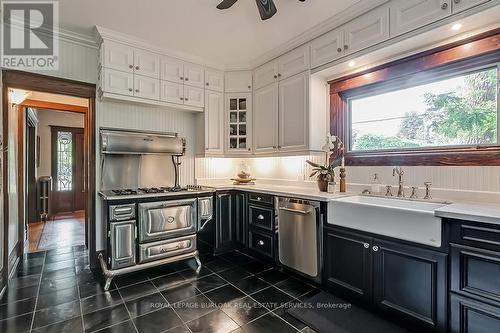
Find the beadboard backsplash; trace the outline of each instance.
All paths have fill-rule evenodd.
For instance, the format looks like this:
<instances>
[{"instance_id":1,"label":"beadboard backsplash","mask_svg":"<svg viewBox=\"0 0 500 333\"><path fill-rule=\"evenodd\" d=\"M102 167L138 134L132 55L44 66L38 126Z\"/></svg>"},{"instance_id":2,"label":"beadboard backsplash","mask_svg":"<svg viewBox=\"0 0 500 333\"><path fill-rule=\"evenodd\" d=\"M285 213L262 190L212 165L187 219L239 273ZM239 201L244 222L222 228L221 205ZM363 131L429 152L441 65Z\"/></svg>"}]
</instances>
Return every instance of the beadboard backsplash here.
<instances>
[{"instance_id":1,"label":"beadboard backsplash","mask_svg":"<svg viewBox=\"0 0 500 333\"><path fill-rule=\"evenodd\" d=\"M241 162L246 160L253 178L267 182L271 180L286 182L300 182L310 186L311 181L309 177L311 169L305 162L308 158L320 163L325 159L321 156L298 156L294 157L280 157L237 159L209 158L196 158L196 180L226 180L235 176ZM491 194L500 197L500 167L467 167L435 166L431 167L423 166L409 167L403 167L405 172L404 177L404 183L406 187L413 186L424 187L423 183L428 181L432 182L432 189L443 195L444 192L453 192L456 198L459 191L467 192L466 197L470 197L470 201L474 201L474 192L478 192L483 198ZM373 174L377 173L383 185L390 185L397 186L397 177L392 177L392 167L387 166L379 167L358 167L347 167L347 183L351 185L352 190L355 185L356 191L363 187L368 188L373 178Z\"/></svg>"}]
</instances>

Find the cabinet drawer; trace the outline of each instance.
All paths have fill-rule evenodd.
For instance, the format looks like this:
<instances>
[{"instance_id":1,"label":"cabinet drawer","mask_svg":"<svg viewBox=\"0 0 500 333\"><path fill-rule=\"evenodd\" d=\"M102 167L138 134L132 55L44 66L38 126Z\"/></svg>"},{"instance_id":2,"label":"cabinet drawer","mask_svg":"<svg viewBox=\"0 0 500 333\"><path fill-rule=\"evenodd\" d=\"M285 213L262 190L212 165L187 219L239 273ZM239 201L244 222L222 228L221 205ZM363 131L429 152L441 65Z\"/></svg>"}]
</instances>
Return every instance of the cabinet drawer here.
<instances>
[{"instance_id":1,"label":"cabinet drawer","mask_svg":"<svg viewBox=\"0 0 500 333\"><path fill-rule=\"evenodd\" d=\"M270 205L274 206L274 197L271 195L255 193L250 193L249 196L249 201L253 203L259 204Z\"/></svg>"},{"instance_id":2,"label":"cabinet drawer","mask_svg":"<svg viewBox=\"0 0 500 333\"><path fill-rule=\"evenodd\" d=\"M267 208L261 208L254 206L249 206L249 224L256 227L263 228L269 231L274 231L274 210Z\"/></svg>"},{"instance_id":3,"label":"cabinet drawer","mask_svg":"<svg viewBox=\"0 0 500 333\"><path fill-rule=\"evenodd\" d=\"M500 226L487 224L468 222L454 221L450 221L451 229L451 242L494 250L500 252Z\"/></svg>"},{"instance_id":4,"label":"cabinet drawer","mask_svg":"<svg viewBox=\"0 0 500 333\"><path fill-rule=\"evenodd\" d=\"M249 249L255 251L260 254L266 256L270 258L274 258L274 235L262 233L254 231L249 231Z\"/></svg>"},{"instance_id":5,"label":"cabinet drawer","mask_svg":"<svg viewBox=\"0 0 500 333\"><path fill-rule=\"evenodd\" d=\"M450 300L451 310L450 331L460 333L479 333L500 332L500 309L497 307L489 305L452 294Z\"/></svg>"},{"instance_id":6,"label":"cabinet drawer","mask_svg":"<svg viewBox=\"0 0 500 333\"><path fill-rule=\"evenodd\" d=\"M500 273L500 253L492 251L456 245L451 245L451 290L458 293L484 298L498 302L500 302L500 285L499 281Z\"/></svg>"}]
</instances>

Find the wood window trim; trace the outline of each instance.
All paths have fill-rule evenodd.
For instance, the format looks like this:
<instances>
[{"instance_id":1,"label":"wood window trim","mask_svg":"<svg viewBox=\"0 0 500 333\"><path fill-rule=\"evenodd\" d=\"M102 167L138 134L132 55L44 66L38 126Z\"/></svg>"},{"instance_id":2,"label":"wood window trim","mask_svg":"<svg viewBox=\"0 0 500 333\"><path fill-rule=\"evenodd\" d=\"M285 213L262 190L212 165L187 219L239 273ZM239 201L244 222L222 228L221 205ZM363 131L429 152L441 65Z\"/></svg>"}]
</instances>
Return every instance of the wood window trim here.
<instances>
[{"instance_id":1,"label":"wood window trim","mask_svg":"<svg viewBox=\"0 0 500 333\"><path fill-rule=\"evenodd\" d=\"M454 71L500 62L500 28L492 31L455 43L424 52L380 66L370 70L329 82L330 86L330 129L331 133L340 137L347 144L349 140L348 107L348 98L353 95L369 92L380 87L401 86L410 80L414 84L418 81L424 82L433 76L449 74ZM356 166L389 166L393 165L412 166L437 166L441 165L456 166L500 166L500 144L492 146L420 148L399 150L358 151L346 151L345 156L346 164Z\"/></svg>"}]
</instances>

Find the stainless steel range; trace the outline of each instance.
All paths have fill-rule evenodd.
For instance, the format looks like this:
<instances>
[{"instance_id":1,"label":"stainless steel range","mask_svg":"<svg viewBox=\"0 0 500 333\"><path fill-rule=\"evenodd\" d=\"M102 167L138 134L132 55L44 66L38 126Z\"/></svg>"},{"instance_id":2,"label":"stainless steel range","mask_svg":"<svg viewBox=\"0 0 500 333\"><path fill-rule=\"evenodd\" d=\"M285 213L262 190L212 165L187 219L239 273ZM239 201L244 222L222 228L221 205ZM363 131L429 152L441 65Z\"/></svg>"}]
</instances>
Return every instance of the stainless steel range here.
<instances>
[{"instance_id":1,"label":"stainless steel range","mask_svg":"<svg viewBox=\"0 0 500 333\"><path fill-rule=\"evenodd\" d=\"M196 233L213 219L213 189L199 186L179 186L178 168L185 151L185 141L174 134L132 132L104 129L101 132L101 172L102 178L100 196L104 199L103 219L106 223L107 246L106 251L99 256L101 267L106 277L106 291L114 276L190 258L195 258L200 268L201 264L198 255ZM153 186L148 186L153 182L158 182Z\"/></svg>"}]
</instances>

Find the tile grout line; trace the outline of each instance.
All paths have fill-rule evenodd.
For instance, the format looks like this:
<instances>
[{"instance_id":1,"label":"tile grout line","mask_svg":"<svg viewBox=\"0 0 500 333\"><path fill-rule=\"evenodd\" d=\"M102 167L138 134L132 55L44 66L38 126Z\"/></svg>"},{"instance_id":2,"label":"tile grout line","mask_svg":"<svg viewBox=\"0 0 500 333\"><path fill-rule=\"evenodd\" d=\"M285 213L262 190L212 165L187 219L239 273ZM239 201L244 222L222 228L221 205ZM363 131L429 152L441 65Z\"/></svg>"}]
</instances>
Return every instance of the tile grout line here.
<instances>
[{"instance_id":1,"label":"tile grout line","mask_svg":"<svg viewBox=\"0 0 500 333\"><path fill-rule=\"evenodd\" d=\"M33 315L31 319L31 322L29 332L32 332L38 304L39 293L40 291L42 279L44 271L45 263L47 257L47 253L46 250L43 257L42 268L40 275L37 291L34 309L33 311Z\"/></svg>"},{"instance_id":2,"label":"tile grout line","mask_svg":"<svg viewBox=\"0 0 500 333\"><path fill-rule=\"evenodd\" d=\"M139 332L137 328L130 312L122 295L118 287L116 289L118 293L119 294L125 308L129 316L129 319L132 323L136 332ZM112 326L120 324L124 322L126 322L126 320L123 321L115 324L113 324L107 327L112 327Z\"/></svg>"}]
</instances>

